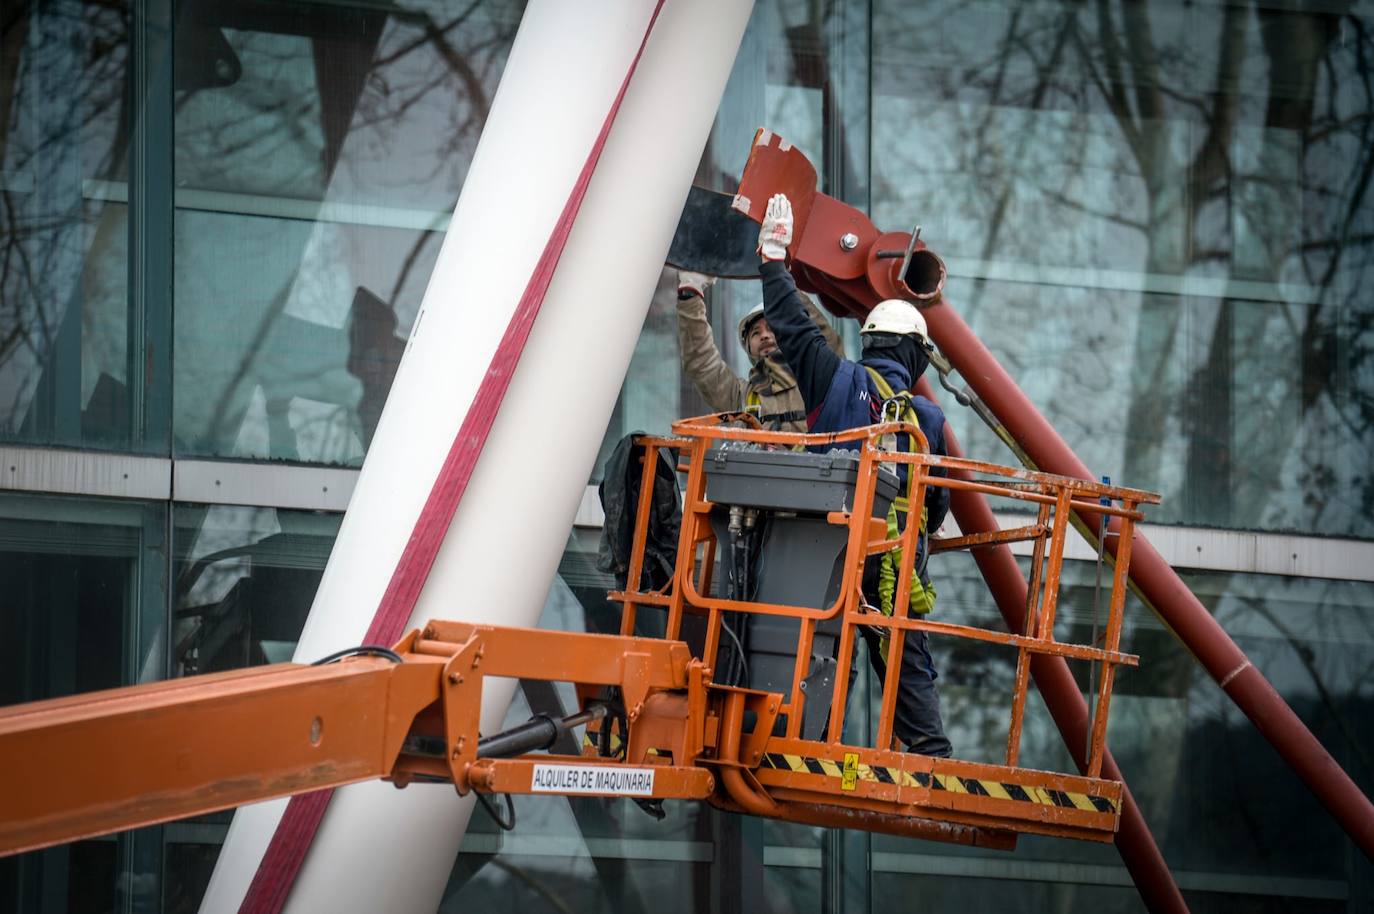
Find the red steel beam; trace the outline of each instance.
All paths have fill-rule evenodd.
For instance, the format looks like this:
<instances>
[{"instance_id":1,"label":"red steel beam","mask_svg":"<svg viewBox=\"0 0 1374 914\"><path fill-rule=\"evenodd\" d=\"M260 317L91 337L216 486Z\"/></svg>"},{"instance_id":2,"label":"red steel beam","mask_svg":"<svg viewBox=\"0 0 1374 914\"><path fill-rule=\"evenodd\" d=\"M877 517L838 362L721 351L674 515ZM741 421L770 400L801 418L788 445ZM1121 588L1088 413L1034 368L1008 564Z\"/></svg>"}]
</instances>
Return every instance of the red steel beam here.
<instances>
[{"instance_id":1,"label":"red steel beam","mask_svg":"<svg viewBox=\"0 0 1374 914\"><path fill-rule=\"evenodd\" d=\"M1148 910L1157 914L1189 911L1187 906L1117 764L1108 749L1103 758L1102 777L1122 782L1122 813L1115 845ZM1086 771L1085 749L1089 723L1086 704L1064 657L1032 654L1031 674L1079 770ZM1004 544L970 551L1011 632L1023 632L1028 585L1009 547ZM963 534L989 533L1000 528L985 496L975 491L951 489L951 509ZM945 432L947 452L952 456L963 456L962 447L947 424ZM923 378L916 389L924 395L935 400L929 383ZM965 471L954 471L951 476L968 478Z\"/></svg>"},{"instance_id":2,"label":"red steel beam","mask_svg":"<svg viewBox=\"0 0 1374 914\"><path fill-rule=\"evenodd\" d=\"M1141 534L1135 535L1129 574L1146 601L1306 784L1370 860L1374 860L1374 806L1169 565ZM1087 479L1094 477L950 305L943 302L923 309L933 339L945 355L1040 470ZM1079 512L1089 531L1097 530L1097 515ZM1109 536L1105 551L1115 556L1117 539Z\"/></svg>"}]
</instances>

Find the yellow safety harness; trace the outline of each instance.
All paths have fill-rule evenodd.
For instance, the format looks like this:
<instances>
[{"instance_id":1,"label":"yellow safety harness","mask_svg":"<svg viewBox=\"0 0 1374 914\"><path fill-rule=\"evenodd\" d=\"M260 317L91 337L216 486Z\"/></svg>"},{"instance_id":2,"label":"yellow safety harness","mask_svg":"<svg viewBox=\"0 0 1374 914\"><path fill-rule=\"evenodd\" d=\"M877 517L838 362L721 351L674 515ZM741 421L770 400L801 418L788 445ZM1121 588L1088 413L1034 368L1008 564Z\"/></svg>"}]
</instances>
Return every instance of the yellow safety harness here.
<instances>
[{"instance_id":1,"label":"yellow safety harness","mask_svg":"<svg viewBox=\"0 0 1374 914\"><path fill-rule=\"evenodd\" d=\"M777 413L764 414L762 400L758 392L751 388L746 396L744 410L757 417L766 430L779 430L785 424L793 422L806 422L806 413L801 410L795 410Z\"/></svg>"},{"instance_id":2,"label":"yellow safety harness","mask_svg":"<svg viewBox=\"0 0 1374 914\"><path fill-rule=\"evenodd\" d=\"M890 413L895 421L904 421L919 427L918 417L908 391L894 392L889 383L872 367L864 366L882 398L879 418L888 422ZM901 546L882 554L879 570L879 608L885 615L892 615L895 605L895 591L902 555ZM914 467L908 467L906 493L895 498L887 513L887 539L896 539L906 524L898 522L904 519L908 522L915 486L916 472ZM913 569L911 580L910 613L915 614L929 613L934 607L936 596L933 586L921 580L920 567ZM923 504L920 515L920 534L925 536L928 513ZM907 452L916 453L917 449L914 436L907 435ZM882 652L885 658L887 638L883 637ZM897 444L892 440L891 446L895 451Z\"/></svg>"}]
</instances>

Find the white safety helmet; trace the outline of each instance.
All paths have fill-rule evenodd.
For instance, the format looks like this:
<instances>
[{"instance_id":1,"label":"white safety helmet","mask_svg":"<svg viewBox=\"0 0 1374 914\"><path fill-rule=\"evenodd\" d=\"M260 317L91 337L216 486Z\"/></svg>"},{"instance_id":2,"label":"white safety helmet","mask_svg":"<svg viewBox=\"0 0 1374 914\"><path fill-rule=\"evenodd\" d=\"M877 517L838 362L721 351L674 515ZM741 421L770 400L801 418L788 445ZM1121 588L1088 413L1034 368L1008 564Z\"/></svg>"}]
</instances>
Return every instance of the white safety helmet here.
<instances>
[{"instance_id":1,"label":"white safety helmet","mask_svg":"<svg viewBox=\"0 0 1374 914\"><path fill-rule=\"evenodd\" d=\"M748 335L750 327L759 319L763 317L764 311L764 307L763 303L759 303L748 311L741 319L738 325L738 334L741 345L748 354Z\"/></svg>"},{"instance_id":2,"label":"white safety helmet","mask_svg":"<svg viewBox=\"0 0 1374 914\"><path fill-rule=\"evenodd\" d=\"M881 302L871 310L861 328L861 334L874 333L886 333L900 335L916 334L924 338L928 337L926 322L919 310L910 302L899 299L889 299Z\"/></svg>"}]
</instances>

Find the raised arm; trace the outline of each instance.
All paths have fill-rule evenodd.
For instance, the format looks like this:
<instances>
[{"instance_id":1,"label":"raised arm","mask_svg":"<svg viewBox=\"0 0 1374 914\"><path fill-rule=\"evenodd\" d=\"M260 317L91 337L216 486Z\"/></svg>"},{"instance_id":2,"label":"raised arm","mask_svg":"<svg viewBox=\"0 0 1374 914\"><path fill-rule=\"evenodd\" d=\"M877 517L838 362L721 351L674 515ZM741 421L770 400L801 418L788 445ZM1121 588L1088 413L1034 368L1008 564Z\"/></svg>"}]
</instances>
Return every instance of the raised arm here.
<instances>
[{"instance_id":1,"label":"raised arm","mask_svg":"<svg viewBox=\"0 0 1374 914\"><path fill-rule=\"evenodd\" d=\"M809 315L792 277L782 261L765 261L760 267L764 304L764 315L796 380L807 412L812 413L823 401L842 359L828 344L824 335Z\"/></svg>"},{"instance_id":2,"label":"raised arm","mask_svg":"<svg viewBox=\"0 0 1374 914\"><path fill-rule=\"evenodd\" d=\"M806 305L785 265L786 250L792 239L793 218L790 204L785 195L776 194L770 199L760 230L758 252L761 259L760 273L762 281L765 317L795 378L808 414L814 412L823 402L841 360L807 310Z\"/></svg>"},{"instance_id":3,"label":"raised arm","mask_svg":"<svg viewBox=\"0 0 1374 914\"><path fill-rule=\"evenodd\" d=\"M706 312L706 304L702 294L708 282L707 278L695 273L680 272L677 311L680 356L684 373L690 377L710 407L718 412L740 409L742 402L744 382L738 378L725 362L714 340Z\"/></svg>"},{"instance_id":4,"label":"raised arm","mask_svg":"<svg viewBox=\"0 0 1374 914\"><path fill-rule=\"evenodd\" d=\"M833 324L834 318L826 314L815 302L812 298L799 290L799 294L803 301L807 313L820 330L828 347L843 358L843 342Z\"/></svg>"}]
</instances>

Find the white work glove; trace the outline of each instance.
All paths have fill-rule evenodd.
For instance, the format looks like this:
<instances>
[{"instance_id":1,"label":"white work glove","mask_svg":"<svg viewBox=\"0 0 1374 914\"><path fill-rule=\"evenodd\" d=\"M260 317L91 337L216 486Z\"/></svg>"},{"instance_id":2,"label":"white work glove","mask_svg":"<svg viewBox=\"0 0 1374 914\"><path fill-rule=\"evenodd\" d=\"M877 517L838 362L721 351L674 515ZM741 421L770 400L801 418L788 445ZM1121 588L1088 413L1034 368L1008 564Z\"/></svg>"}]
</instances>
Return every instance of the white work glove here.
<instances>
[{"instance_id":1,"label":"white work glove","mask_svg":"<svg viewBox=\"0 0 1374 914\"><path fill-rule=\"evenodd\" d=\"M679 270L677 274L677 287L679 300L685 298L688 292L694 295L704 297L705 293L716 281L716 277L701 273Z\"/></svg>"},{"instance_id":2,"label":"white work glove","mask_svg":"<svg viewBox=\"0 0 1374 914\"><path fill-rule=\"evenodd\" d=\"M785 259L787 246L791 243L793 231L793 217L791 205L784 194L779 193L772 196L769 200L759 235L758 253L764 261L779 261Z\"/></svg>"}]
</instances>

